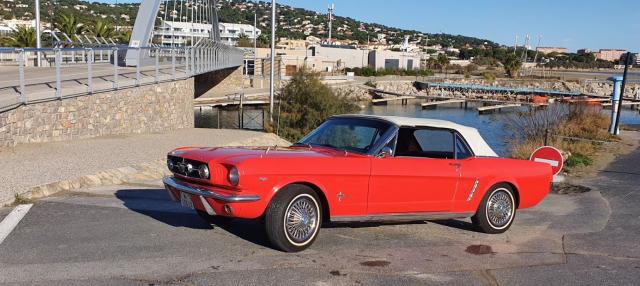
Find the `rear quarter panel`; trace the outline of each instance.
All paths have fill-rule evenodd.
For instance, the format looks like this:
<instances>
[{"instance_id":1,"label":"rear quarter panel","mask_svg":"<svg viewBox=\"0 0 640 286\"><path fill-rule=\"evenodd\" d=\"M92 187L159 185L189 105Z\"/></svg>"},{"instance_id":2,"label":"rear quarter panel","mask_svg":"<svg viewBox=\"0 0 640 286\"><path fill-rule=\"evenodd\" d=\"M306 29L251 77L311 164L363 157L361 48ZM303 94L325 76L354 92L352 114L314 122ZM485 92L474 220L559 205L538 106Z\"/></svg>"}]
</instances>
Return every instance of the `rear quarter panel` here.
<instances>
[{"instance_id":1,"label":"rear quarter panel","mask_svg":"<svg viewBox=\"0 0 640 286\"><path fill-rule=\"evenodd\" d=\"M487 191L493 186L499 183L507 183L513 186L517 192L518 202L518 208L529 208L534 206L541 202L549 192L553 175L552 174L551 166L547 164L523 160L519 160L503 158L471 158L462 161L461 175L460 180L454 200L452 209L457 212L475 212L480 204ZM479 182L474 194L470 196L474 184L477 179Z\"/></svg>"}]
</instances>

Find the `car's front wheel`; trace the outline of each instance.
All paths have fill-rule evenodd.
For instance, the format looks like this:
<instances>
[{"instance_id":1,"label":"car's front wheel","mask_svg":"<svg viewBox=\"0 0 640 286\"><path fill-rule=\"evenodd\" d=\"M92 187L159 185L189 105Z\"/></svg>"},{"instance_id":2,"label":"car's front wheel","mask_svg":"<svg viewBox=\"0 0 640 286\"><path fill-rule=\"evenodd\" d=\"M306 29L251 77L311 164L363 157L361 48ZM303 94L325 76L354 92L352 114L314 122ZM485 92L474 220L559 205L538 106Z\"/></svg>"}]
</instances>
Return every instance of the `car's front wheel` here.
<instances>
[{"instance_id":1,"label":"car's front wheel","mask_svg":"<svg viewBox=\"0 0 640 286\"><path fill-rule=\"evenodd\" d=\"M311 188L303 185L292 185L277 192L267 208L265 215L265 225L267 236L274 247L286 252L294 252L301 251L310 246L317 237L322 220L321 209L318 196Z\"/></svg>"},{"instance_id":2,"label":"car's front wheel","mask_svg":"<svg viewBox=\"0 0 640 286\"><path fill-rule=\"evenodd\" d=\"M512 188L507 184L497 184L490 189L485 195L475 215L471 218L474 225L482 231L486 233L495 234L505 232L511 225L515 216L516 210L516 205Z\"/></svg>"}]
</instances>

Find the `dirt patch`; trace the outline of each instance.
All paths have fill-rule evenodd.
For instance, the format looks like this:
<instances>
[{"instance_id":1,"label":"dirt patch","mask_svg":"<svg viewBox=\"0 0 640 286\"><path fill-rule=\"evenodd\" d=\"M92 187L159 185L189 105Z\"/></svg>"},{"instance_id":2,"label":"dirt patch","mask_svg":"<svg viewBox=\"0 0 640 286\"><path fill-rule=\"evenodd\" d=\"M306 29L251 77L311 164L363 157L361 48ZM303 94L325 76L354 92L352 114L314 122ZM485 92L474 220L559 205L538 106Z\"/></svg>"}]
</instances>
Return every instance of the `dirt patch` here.
<instances>
[{"instance_id":1,"label":"dirt patch","mask_svg":"<svg viewBox=\"0 0 640 286\"><path fill-rule=\"evenodd\" d=\"M333 270L329 272L332 276L346 276L346 274L342 274L339 270Z\"/></svg>"},{"instance_id":2,"label":"dirt patch","mask_svg":"<svg viewBox=\"0 0 640 286\"><path fill-rule=\"evenodd\" d=\"M389 261L381 260L374 260L370 261L365 261L360 263L361 265L371 267L385 267L389 265L390 263Z\"/></svg>"},{"instance_id":3,"label":"dirt patch","mask_svg":"<svg viewBox=\"0 0 640 286\"><path fill-rule=\"evenodd\" d=\"M495 254L495 252L493 252L492 247L487 245L471 245L466 248L465 252L476 255Z\"/></svg>"},{"instance_id":4,"label":"dirt patch","mask_svg":"<svg viewBox=\"0 0 640 286\"><path fill-rule=\"evenodd\" d=\"M618 157L624 155L628 154L640 147L640 142L637 141L638 136L636 131L622 131L620 135L620 141L615 142L603 145L601 149L596 152L592 157L594 162L588 166L578 166L571 168L571 172L566 175L573 179L587 179L593 177L600 171L606 169L606 167Z\"/></svg>"},{"instance_id":5,"label":"dirt patch","mask_svg":"<svg viewBox=\"0 0 640 286\"><path fill-rule=\"evenodd\" d=\"M576 185L568 183L556 183L552 185L551 192L557 194L576 194L585 193L591 191L591 188L579 185Z\"/></svg>"}]
</instances>

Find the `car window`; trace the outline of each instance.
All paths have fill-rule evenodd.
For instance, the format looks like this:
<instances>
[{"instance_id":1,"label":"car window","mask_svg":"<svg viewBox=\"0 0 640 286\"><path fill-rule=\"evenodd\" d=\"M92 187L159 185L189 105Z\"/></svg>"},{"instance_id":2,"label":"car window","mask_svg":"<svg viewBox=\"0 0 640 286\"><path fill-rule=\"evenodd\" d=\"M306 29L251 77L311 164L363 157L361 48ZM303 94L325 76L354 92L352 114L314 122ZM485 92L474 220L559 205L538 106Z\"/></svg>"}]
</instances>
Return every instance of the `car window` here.
<instances>
[{"instance_id":1,"label":"car window","mask_svg":"<svg viewBox=\"0 0 640 286\"><path fill-rule=\"evenodd\" d=\"M453 159L454 157L454 135L451 131L442 129L419 129L401 128L398 134L398 138L396 148L396 156L401 156L424 157L432 158Z\"/></svg>"},{"instance_id":2,"label":"car window","mask_svg":"<svg viewBox=\"0 0 640 286\"><path fill-rule=\"evenodd\" d=\"M462 138L458 135L456 135L456 147L455 145L456 153L456 159L465 159L473 156L473 155L467 145Z\"/></svg>"}]
</instances>

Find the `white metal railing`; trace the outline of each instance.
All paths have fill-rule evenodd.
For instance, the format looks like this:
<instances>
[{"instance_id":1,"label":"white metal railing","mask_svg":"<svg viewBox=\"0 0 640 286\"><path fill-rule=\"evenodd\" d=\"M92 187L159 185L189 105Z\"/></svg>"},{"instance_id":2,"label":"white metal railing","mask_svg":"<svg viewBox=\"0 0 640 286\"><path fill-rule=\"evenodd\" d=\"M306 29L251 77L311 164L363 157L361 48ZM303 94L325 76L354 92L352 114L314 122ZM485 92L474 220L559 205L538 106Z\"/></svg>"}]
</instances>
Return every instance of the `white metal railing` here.
<instances>
[{"instance_id":1,"label":"white metal railing","mask_svg":"<svg viewBox=\"0 0 640 286\"><path fill-rule=\"evenodd\" d=\"M23 105L93 94L99 92L110 91L169 81L174 81L217 70L241 66L243 61L243 52L236 48L216 42L204 41L192 47L141 47L137 48L124 46L81 48L57 48L35 49L0 48L0 57L3 61L0 71L0 113ZM127 66L125 58L127 53L138 53L140 59L132 66ZM36 61L39 56L42 66L38 67L31 66L27 61Z\"/></svg>"}]
</instances>

